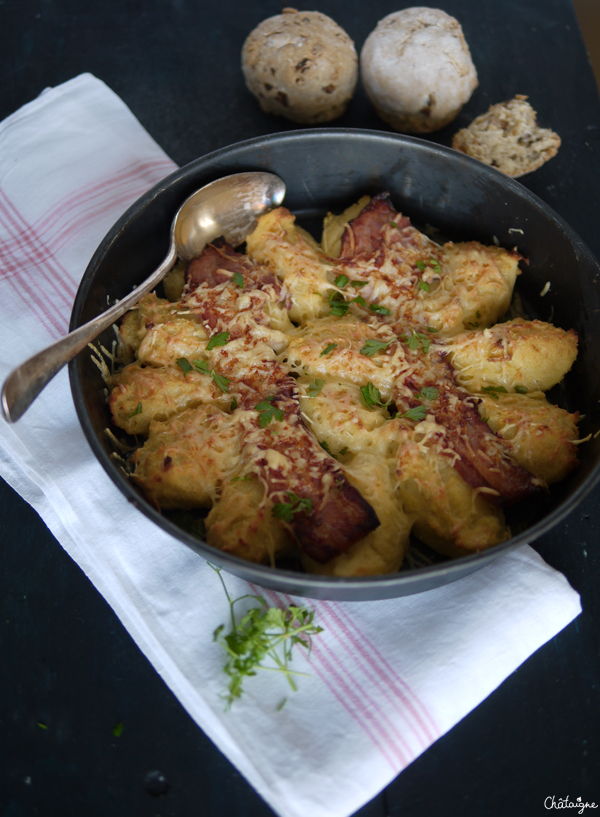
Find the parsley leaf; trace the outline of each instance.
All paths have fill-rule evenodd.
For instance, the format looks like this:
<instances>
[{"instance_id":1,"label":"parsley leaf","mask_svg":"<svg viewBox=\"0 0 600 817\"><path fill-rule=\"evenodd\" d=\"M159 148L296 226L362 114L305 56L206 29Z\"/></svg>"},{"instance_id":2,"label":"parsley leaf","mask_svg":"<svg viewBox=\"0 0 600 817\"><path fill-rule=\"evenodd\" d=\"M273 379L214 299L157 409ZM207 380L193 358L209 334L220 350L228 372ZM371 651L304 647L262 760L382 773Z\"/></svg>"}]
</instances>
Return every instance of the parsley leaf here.
<instances>
[{"instance_id":1,"label":"parsley leaf","mask_svg":"<svg viewBox=\"0 0 600 817\"><path fill-rule=\"evenodd\" d=\"M320 392L325 382L323 379L311 379L308 390L308 396L312 398L316 397Z\"/></svg>"},{"instance_id":2,"label":"parsley leaf","mask_svg":"<svg viewBox=\"0 0 600 817\"><path fill-rule=\"evenodd\" d=\"M207 361L198 359L193 361L193 363L195 368L200 372L204 374L208 374L209 370Z\"/></svg>"},{"instance_id":3,"label":"parsley leaf","mask_svg":"<svg viewBox=\"0 0 600 817\"><path fill-rule=\"evenodd\" d=\"M330 448L328 443L326 442L328 441L322 440L324 441L319 441L319 445L328 453L331 454Z\"/></svg>"},{"instance_id":4,"label":"parsley leaf","mask_svg":"<svg viewBox=\"0 0 600 817\"><path fill-rule=\"evenodd\" d=\"M350 286L357 288L361 288L367 285L368 281L351 280L350 282Z\"/></svg>"},{"instance_id":5,"label":"parsley leaf","mask_svg":"<svg viewBox=\"0 0 600 817\"><path fill-rule=\"evenodd\" d=\"M430 284L422 279L419 279L418 284L418 289L427 292L431 291L430 290Z\"/></svg>"},{"instance_id":6,"label":"parsley leaf","mask_svg":"<svg viewBox=\"0 0 600 817\"><path fill-rule=\"evenodd\" d=\"M427 400L434 400L438 398L439 394L439 389L435 387L430 387L424 386L421 390L417 396Z\"/></svg>"},{"instance_id":7,"label":"parsley leaf","mask_svg":"<svg viewBox=\"0 0 600 817\"><path fill-rule=\"evenodd\" d=\"M377 388L369 381L366 386L361 387L361 398L365 406L369 409L371 409L375 406L380 406L386 408L392 403L386 404L382 403L381 394Z\"/></svg>"},{"instance_id":8,"label":"parsley leaf","mask_svg":"<svg viewBox=\"0 0 600 817\"><path fill-rule=\"evenodd\" d=\"M236 398L234 397L233 397L230 404L230 411L232 412L236 410L238 406L238 402Z\"/></svg>"},{"instance_id":9,"label":"parsley leaf","mask_svg":"<svg viewBox=\"0 0 600 817\"><path fill-rule=\"evenodd\" d=\"M369 309L377 314L385 315L387 316L392 314L390 310L386 307L378 304L370 304Z\"/></svg>"},{"instance_id":10,"label":"parsley leaf","mask_svg":"<svg viewBox=\"0 0 600 817\"><path fill-rule=\"evenodd\" d=\"M350 280L347 276L343 274L339 274L334 281L335 286L342 288L346 287Z\"/></svg>"},{"instance_id":11,"label":"parsley leaf","mask_svg":"<svg viewBox=\"0 0 600 817\"><path fill-rule=\"evenodd\" d=\"M427 414L427 410L424 406L420 405L412 408L400 416L405 417L412 420L417 422L424 420Z\"/></svg>"},{"instance_id":12,"label":"parsley leaf","mask_svg":"<svg viewBox=\"0 0 600 817\"><path fill-rule=\"evenodd\" d=\"M319 357L325 356L337 347L337 343L329 343L323 350L320 354Z\"/></svg>"},{"instance_id":13,"label":"parsley leaf","mask_svg":"<svg viewBox=\"0 0 600 817\"><path fill-rule=\"evenodd\" d=\"M330 314L338 316L344 316L348 311L350 304L343 299L339 299L339 295L337 292L333 292L330 296L329 300L330 304Z\"/></svg>"},{"instance_id":14,"label":"parsley leaf","mask_svg":"<svg viewBox=\"0 0 600 817\"><path fill-rule=\"evenodd\" d=\"M493 398L497 400L498 398L498 393L507 393L507 389L502 386L490 386L482 388L482 392L489 394Z\"/></svg>"},{"instance_id":15,"label":"parsley leaf","mask_svg":"<svg viewBox=\"0 0 600 817\"><path fill-rule=\"evenodd\" d=\"M239 272L235 272L232 277L233 281L236 283L238 287L243 288L244 286L244 276Z\"/></svg>"},{"instance_id":16,"label":"parsley leaf","mask_svg":"<svg viewBox=\"0 0 600 817\"><path fill-rule=\"evenodd\" d=\"M272 516L282 519L289 523L293 522L294 514L304 512L311 514L313 508L312 501L308 498L302 498L291 492L287 492L286 496L289 502L285 503L275 503L272 510Z\"/></svg>"},{"instance_id":17,"label":"parsley leaf","mask_svg":"<svg viewBox=\"0 0 600 817\"><path fill-rule=\"evenodd\" d=\"M351 303L356 303L360 306L364 308L368 307L367 306L367 303L363 297L359 295L351 299Z\"/></svg>"},{"instance_id":18,"label":"parsley leaf","mask_svg":"<svg viewBox=\"0 0 600 817\"><path fill-rule=\"evenodd\" d=\"M421 272L425 270L427 266L431 267L437 275L441 275L441 267L439 261L435 258L431 257L426 261L421 259L417 261L415 265Z\"/></svg>"},{"instance_id":19,"label":"parsley leaf","mask_svg":"<svg viewBox=\"0 0 600 817\"><path fill-rule=\"evenodd\" d=\"M231 335L228 331L224 331L212 336L209 341L206 347L207 351L212 349L218 346L223 346L227 344Z\"/></svg>"},{"instance_id":20,"label":"parsley leaf","mask_svg":"<svg viewBox=\"0 0 600 817\"><path fill-rule=\"evenodd\" d=\"M211 374L214 384L224 393L228 393L230 380L224 376L219 374L212 370Z\"/></svg>"},{"instance_id":21,"label":"parsley leaf","mask_svg":"<svg viewBox=\"0 0 600 817\"><path fill-rule=\"evenodd\" d=\"M284 412L280 409L272 405L271 401L276 398L272 397L261 401L254 407L259 412L258 423L259 427L263 428L267 425L274 419L281 422L284 418Z\"/></svg>"},{"instance_id":22,"label":"parsley leaf","mask_svg":"<svg viewBox=\"0 0 600 817\"><path fill-rule=\"evenodd\" d=\"M182 370L185 377L190 371L194 370L192 366L186 358L177 358L176 363Z\"/></svg>"},{"instance_id":23,"label":"parsley leaf","mask_svg":"<svg viewBox=\"0 0 600 817\"><path fill-rule=\"evenodd\" d=\"M203 374L210 374L216 386L224 393L228 392L230 380L224 376L219 374L213 369L209 371L209 369L207 361L196 359L193 362L196 369ZM192 368L186 359L181 359L176 362L181 365L180 360L185 361L188 367L189 367L186 372L192 370ZM234 397L235 407L237 407L237 402Z\"/></svg>"},{"instance_id":24,"label":"parsley leaf","mask_svg":"<svg viewBox=\"0 0 600 817\"><path fill-rule=\"evenodd\" d=\"M431 340L424 334L415 330L411 330L411 335L403 335L401 338L409 348L415 351L421 347L424 353L427 353L431 344Z\"/></svg>"},{"instance_id":25,"label":"parsley leaf","mask_svg":"<svg viewBox=\"0 0 600 817\"><path fill-rule=\"evenodd\" d=\"M373 338L368 338L360 351L360 354L370 357L372 357L379 352L383 352L387 350L387 348L393 341L384 342Z\"/></svg>"},{"instance_id":26,"label":"parsley leaf","mask_svg":"<svg viewBox=\"0 0 600 817\"><path fill-rule=\"evenodd\" d=\"M125 419L129 419L142 413L142 402L139 402L137 407L131 414L127 415Z\"/></svg>"}]
</instances>

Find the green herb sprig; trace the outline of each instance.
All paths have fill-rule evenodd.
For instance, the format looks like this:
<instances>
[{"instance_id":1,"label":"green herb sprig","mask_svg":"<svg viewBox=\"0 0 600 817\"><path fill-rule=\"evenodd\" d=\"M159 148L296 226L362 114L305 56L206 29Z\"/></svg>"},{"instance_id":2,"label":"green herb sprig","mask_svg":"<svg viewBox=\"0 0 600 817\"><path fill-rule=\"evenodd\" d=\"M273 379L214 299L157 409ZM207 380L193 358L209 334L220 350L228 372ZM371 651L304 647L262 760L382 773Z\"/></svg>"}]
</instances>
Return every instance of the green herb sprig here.
<instances>
[{"instance_id":1,"label":"green herb sprig","mask_svg":"<svg viewBox=\"0 0 600 817\"><path fill-rule=\"evenodd\" d=\"M209 370L207 361L198 359L193 361L193 367L186 358L180 358L176 360L177 365L181 368L185 376L190 372L196 370L203 374L210 375L214 382L221 392L228 393L230 380L226 377L217 373L215 369Z\"/></svg>"},{"instance_id":2,"label":"green herb sprig","mask_svg":"<svg viewBox=\"0 0 600 817\"><path fill-rule=\"evenodd\" d=\"M206 347L207 351L211 350L219 346L224 346L229 342L230 336L229 331L225 331L216 334L211 337Z\"/></svg>"},{"instance_id":3,"label":"green herb sprig","mask_svg":"<svg viewBox=\"0 0 600 817\"><path fill-rule=\"evenodd\" d=\"M313 398L317 396L321 391L324 385L325 381L322 379L311 379L308 389L307 393L309 397Z\"/></svg>"},{"instance_id":4,"label":"green herb sprig","mask_svg":"<svg viewBox=\"0 0 600 817\"><path fill-rule=\"evenodd\" d=\"M287 492L286 496L289 502L285 503L275 503L272 510L272 516L283 520L291 524L293 522L294 514L303 512L312 513L313 506L312 501L308 498L302 498L292 492Z\"/></svg>"},{"instance_id":5,"label":"green herb sprig","mask_svg":"<svg viewBox=\"0 0 600 817\"><path fill-rule=\"evenodd\" d=\"M297 691L295 678L308 676L291 668L293 646L300 644L310 651L312 644L312 638L323 631L321 627L314 624L315 611L306 607L291 605L283 609L268 606L263 596L247 594L235 599L229 594L219 568L211 566L218 575L229 603L230 613L230 630L226 634L224 623L215 629L212 639L223 648L228 656L223 670L229 678L227 693L224 697L227 711L236 699L242 697L244 680L256 675L258 670L275 671L283 673L293 691ZM236 620L235 607L240 601L254 599L258 604L246 611L240 619Z\"/></svg>"},{"instance_id":6,"label":"green herb sprig","mask_svg":"<svg viewBox=\"0 0 600 817\"><path fill-rule=\"evenodd\" d=\"M508 393L506 388L502 386L488 386L482 388L482 392L487 394L494 399L499 399L499 393Z\"/></svg>"},{"instance_id":7,"label":"green herb sprig","mask_svg":"<svg viewBox=\"0 0 600 817\"><path fill-rule=\"evenodd\" d=\"M368 338L365 342L363 346L360 350L360 354L371 357L378 353L386 351L388 347L393 341L384 342L373 338Z\"/></svg>"},{"instance_id":8,"label":"green herb sprig","mask_svg":"<svg viewBox=\"0 0 600 817\"><path fill-rule=\"evenodd\" d=\"M380 391L369 381L365 386L361 387L361 398L364 405L369 409L379 406L383 408L387 408L393 404L391 403L383 404Z\"/></svg>"},{"instance_id":9,"label":"green herb sprig","mask_svg":"<svg viewBox=\"0 0 600 817\"><path fill-rule=\"evenodd\" d=\"M423 333L415 330L411 330L410 334L402 335L401 339L410 349L415 351L421 348L425 354L428 352L431 344L431 339Z\"/></svg>"},{"instance_id":10,"label":"green herb sprig","mask_svg":"<svg viewBox=\"0 0 600 817\"><path fill-rule=\"evenodd\" d=\"M143 410L141 401L139 402L136 409L131 413L127 415L125 419L130 419L142 413Z\"/></svg>"},{"instance_id":11,"label":"green herb sprig","mask_svg":"<svg viewBox=\"0 0 600 817\"><path fill-rule=\"evenodd\" d=\"M274 419L280 422L284 419L284 412L272 404L274 397L266 398L258 403L254 408L259 412L258 423L259 427L263 428L267 425Z\"/></svg>"}]
</instances>

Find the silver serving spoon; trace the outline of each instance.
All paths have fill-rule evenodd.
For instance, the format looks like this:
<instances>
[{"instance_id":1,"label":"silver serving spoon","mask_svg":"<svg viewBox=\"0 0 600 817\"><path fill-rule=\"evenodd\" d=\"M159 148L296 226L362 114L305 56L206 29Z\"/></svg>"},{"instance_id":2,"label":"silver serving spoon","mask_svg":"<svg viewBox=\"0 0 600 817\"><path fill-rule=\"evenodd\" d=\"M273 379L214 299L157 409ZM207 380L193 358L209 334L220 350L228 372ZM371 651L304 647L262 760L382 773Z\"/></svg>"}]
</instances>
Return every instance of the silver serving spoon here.
<instances>
[{"instance_id":1,"label":"silver serving spoon","mask_svg":"<svg viewBox=\"0 0 600 817\"><path fill-rule=\"evenodd\" d=\"M123 299L94 319L30 358L13 370L3 385L1 400L2 414L7 421L14 422L20 418L54 375L89 343L139 301L141 297L154 289L179 258L187 261L200 254L206 244L222 235L234 247L239 245L254 228L260 216L282 203L285 193L285 184L278 176L265 172L246 172L223 177L199 189L184 202L174 217L171 228L170 248L166 258L153 274Z\"/></svg>"}]
</instances>

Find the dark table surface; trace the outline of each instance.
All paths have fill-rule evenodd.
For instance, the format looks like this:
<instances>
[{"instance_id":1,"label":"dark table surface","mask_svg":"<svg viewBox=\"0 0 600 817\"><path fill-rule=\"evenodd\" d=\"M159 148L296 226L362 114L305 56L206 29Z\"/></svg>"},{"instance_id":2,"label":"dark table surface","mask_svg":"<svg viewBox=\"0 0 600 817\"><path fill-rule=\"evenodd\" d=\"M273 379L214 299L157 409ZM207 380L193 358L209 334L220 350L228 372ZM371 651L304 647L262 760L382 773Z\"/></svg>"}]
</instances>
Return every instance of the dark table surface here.
<instances>
[{"instance_id":1,"label":"dark table surface","mask_svg":"<svg viewBox=\"0 0 600 817\"><path fill-rule=\"evenodd\" d=\"M108 605L58 544L34 511L0 480L0 817L31 815L137 817L205 815L267 817L271 811L189 717L135 645ZM239 55L245 37L259 21L282 10L275 0L248 2L201 0L0 0L0 120L49 87L87 71L96 75L117 92L159 144L180 165L220 147L249 137L298 127L263 113L243 85ZM473 712L417 760L358 814L362 817L444 815L532 815L545 813L549 797L600 803L600 488L596 488L567 520L534 544L545 559L564 574L582 597L583 614L534 655ZM600 257L600 103L570 0L447 0L440 5L461 21L481 83L455 123L428 138L448 146L453 133L494 102L527 93L543 124L556 130L564 141L557 157L521 182L561 214ZM347 30L358 50L379 19L400 7L390 0L322 0L307 7L328 14ZM335 126L385 129L360 88L346 113ZM112 731L119 722L125 727L118 738Z\"/></svg>"}]
</instances>

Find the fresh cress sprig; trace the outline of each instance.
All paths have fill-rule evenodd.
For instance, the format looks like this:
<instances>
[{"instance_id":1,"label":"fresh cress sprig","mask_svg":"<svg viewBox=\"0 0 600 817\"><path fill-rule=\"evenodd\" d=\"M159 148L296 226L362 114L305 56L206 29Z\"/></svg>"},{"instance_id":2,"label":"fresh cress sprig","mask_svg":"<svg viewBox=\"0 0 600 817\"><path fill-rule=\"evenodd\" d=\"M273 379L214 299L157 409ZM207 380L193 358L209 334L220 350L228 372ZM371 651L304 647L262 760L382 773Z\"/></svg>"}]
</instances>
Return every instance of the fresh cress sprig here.
<instances>
[{"instance_id":1,"label":"fresh cress sprig","mask_svg":"<svg viewBox=\"0 0 600 817\"><path fill-rule=\"evenodd\" d=\"M214 631L213 640L223 648L228 656L223 670L229 678L227 694L223 696L228 710L235 700L241 697L245 680L256 675L258 670L276 671L284 674L293 691L297 691L295 678L307 675L290 669L293 647L299 643L310 651L312 644L312 638L322 632L323 628L314 624L315 611L306 607L291 605L285 608L269 607L263 596L248 594L234 599L228 591L219 568L209 565L218 575L229 603L230 621L230 632L225 632L226 625L222 624ZM235 611L236 604L248 599L254 599L258 605L248 609L237 621Z\"/></svg>"}]
</instances>

